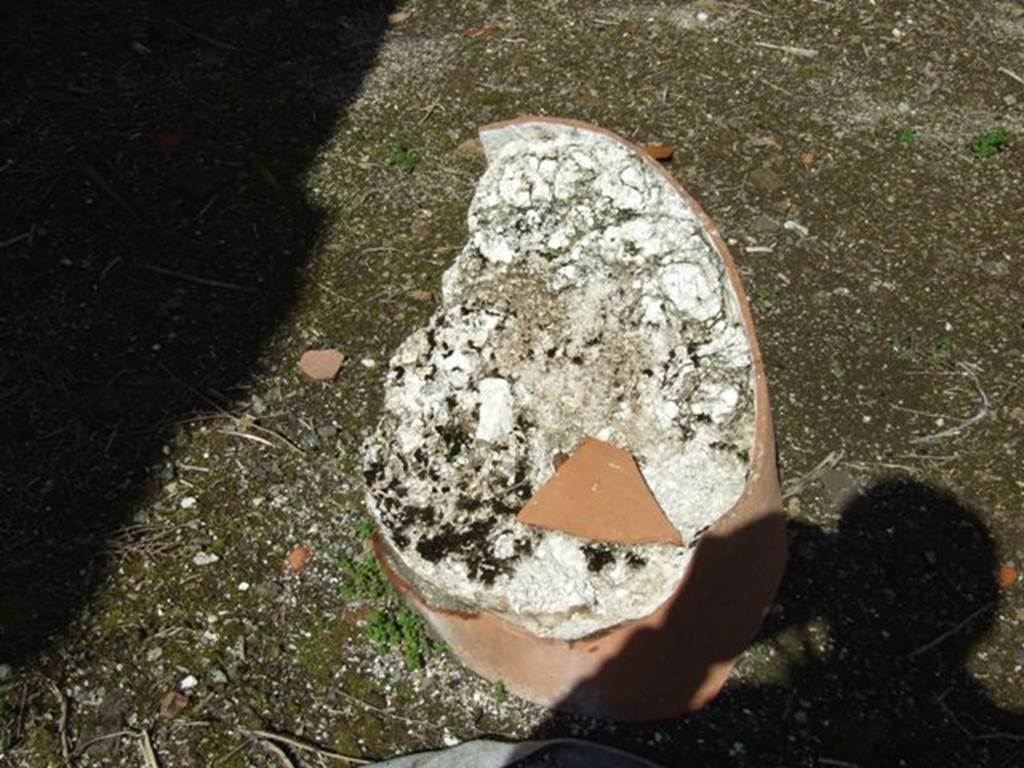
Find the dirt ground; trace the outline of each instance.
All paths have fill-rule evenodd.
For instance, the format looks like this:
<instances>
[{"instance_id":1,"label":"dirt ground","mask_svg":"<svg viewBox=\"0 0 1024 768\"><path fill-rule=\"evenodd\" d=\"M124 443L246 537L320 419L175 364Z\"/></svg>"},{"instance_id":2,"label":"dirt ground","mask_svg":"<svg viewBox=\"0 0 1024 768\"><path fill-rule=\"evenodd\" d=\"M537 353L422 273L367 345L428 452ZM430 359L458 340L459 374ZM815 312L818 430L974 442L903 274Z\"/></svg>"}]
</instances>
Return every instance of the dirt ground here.
<instances>
[{"instance_id":1,"label":"dirt ground","mask_svg":"<svg viewBox=\"0 0 1024 768\"><path fill-rule=\"evenodd\" d=\"M193 2L4 2L4 86L0 95L0 468L0 764L15 766L321 766L346 764L308 745L369 760L479 737L586 736L674 766L1024 766L1024 476L1020 454L1024 412L1024 3L896 0L579 3L477 0L391 4L292 0ZM430 313L441 274L463 242L466 210L483 162L470 140L480 124L531 112L589 120L637 141L674 144L670 166L729 238L751 298L768 371L786 485L791 561L775 607L723 694L702 712L674 721L631 727L549 713L473 676L408 622L367 562L360 445L375 421L389 351ZM335 382L309 382L295 370L304 349L337 346L347 359ZM311 553L301 572L282 572L283 559L299 545Z\"/></svg>"}]
</instances>

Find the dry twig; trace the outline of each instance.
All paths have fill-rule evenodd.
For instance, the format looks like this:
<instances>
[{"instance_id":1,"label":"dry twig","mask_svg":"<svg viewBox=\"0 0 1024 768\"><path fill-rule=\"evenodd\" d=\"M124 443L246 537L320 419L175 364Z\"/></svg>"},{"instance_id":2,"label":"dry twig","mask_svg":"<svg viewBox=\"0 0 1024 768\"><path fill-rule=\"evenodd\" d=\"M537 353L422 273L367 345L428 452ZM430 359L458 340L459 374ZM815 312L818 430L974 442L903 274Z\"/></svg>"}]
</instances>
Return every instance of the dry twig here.
<instances>
[{"instance_id":1,"label":"dry twig","mask_svg":"<svg viewBox=\"0 0 1024 768\"><path fill-rule=\"evenodd\" d=\"M995 740L1004 740L1024 742L1024 734L1016 734L1004 732L993 732L981 734L976 734L963 724L952 709L945 704L945 699L952 689L948 690L936 698L935 701L955 725L969 738L974 741Z\"/></svg>"},{"instance_id":2,"label":"dry twig","mask_svg":"<svg viewBox=\"0 0 1024 768\"><path fill-rule=\"evenodd\" d=\"M372 761L335 752L295 738L284 734L261 730L243 730L242 733L255 740L263 742L268 741L286 745L299 750L309 752L328 759L344 761L354 765L369 765Z\"/></svg>"},{"instance_id":3,"label":"dry twig","mask_svg":"<svg viewBox=\"0 0 1024 768\"><path fill-rule=\"evenodd\" d=\"M189 26L170 18L166 18L167 22L181 31L194 38L221 50L232 52L236 52L242 50L236 46L223 42Z\"/></svg>"},{"instance_id":4,"label":"dry twig","mask_svg":"<svg viewBox=\"0 0 1024 768\"><path fill-rule=\"evenodd\" d=\"M925 644L906 655L907 659L914 658L925 653L959 632L980 615L994 606L994 602L989 602L977 609L956 625Z\"/></svg>"},{"instance_id":5,"label":"dry twig","mask_svg":"<svg viewBox=\"0 0 1024 768\"><path fill-rule=\"evenodd\" d=\"M1005 67L998 67L999 71L1008 76L1020 84L1024 86L1024 78L1009 69Z\"/></svg>"},{"instance_id":6,"label":"dry twig","mask_svg":"<svg viewBox=\"0 0 1024 768\"><path fill-rule=\"evenodd\" d=\"M0 249L7 248L31 237L31 231L0 241Z\"/></svg>"},{"instance_id":7,"label":"dry twig","mask_svg":"<svg viewBox=\"0 0 1024 768\"><path fill-rule=\"evenodd\" d=\"M799 495L812 483L817 480L827 471L836 467L843 458L844 452L841 448L830 453L813 468L802 476L787 481L783 486L783 500Z\"/></svg>"},{"instance_id":8,"label":"dry twig","mask_svg":"<svg viewBox=\"0 0 1024 768\"><path fill-rule=\"evenodd\" d=\"M138 738L138 733L132 730L124 729L95 737L91 739L75 749L72 755L75 756L81 755L93 746L99 743L113 739L122 738L128 736Z\"/></svg>"},{"instance_id":9,"label":"dry twig","mask_svg":"<svg viewBox=\"0 0 1024 768\"><path fill-rule=\"evenodd\" d=\"M792 55L805 58L812 58L818 56L818 51L814 49L805 48L794 46L772 44L758 41L753 44L756 46L773 50L777 50Z\"/></svg>"},{"instance_id":10,"label":"dry twig","mask_svg":"<svg viewBox=\"0 0 1024 768\"><path fill-rule=\"evenodd\" d=\"M172 277L188 282L200 285L238 291L253 294L257 294L261 293L260 289L250 286L246 286L224 281L201 277L145 263L134 265L141 268L155 273Z\"/></svg>"},{"instance_id":11,"label":"dry twig","mask_svg":"<svg viewBox=\"0 0 1024 768\"><path fill-rule=\"evenodd\" d=\"M254 741L260 745L263 749L275 757L281 764L285 768L296 768L295 764L285 751L279 746L271 740L264 738L255 738Z\"/></svg>"},{"instance_id":12,"label":"dry twig","mask_svg":"<svg viewBox=\"0 0 1024 768\"><path fill-rule=\"evenodd\" d=\"M142 730L137 733L140 749L146 768L161 768L158 761L147 730Z\"/></svg>"},{"instance_id":13,"label":"dry twig","mask_svg":"<svg viewBox=\"0 0 1024 768\"><path fill-rule=\"evenodd\" d=\"M246 439L272 448L276 447L274 443L264 438L245 432L229 429L222 429L217 431L222 434Z\"/></svg>"},{"instance_id":14,"label":"dry twig","mask_svg":"<svg viewBox=\"0 0 1024 768\"><path fill-rule=\"evenodd\" d=\"M973 369L964 363L960 363L963 374L971 380L979 396L980 404L978 411L972 416L966 419L959 419L960 423L954 426L929 435L912 438L909 443L919 445L926 445L935 443L946 439L960 436L967 429L990 416L992 412L990 399L981 386L977 375Z\"/></svg>"},{"instance_id":15,"label":"dry twig","mask_svg":"<svg viewBox=\"0 0 1024 768\"><path fill-rule=\"evenodd\" d=\"M383 716L403 722L409 725L423 727L436 731L441 729L436 724L402 715L389 708L379 707L342 690L335 691L347 700L367 710Z\"/></svg>"},{"instance_id":16,"label":"dry twig","mask_svg":"<svg viewBox=\"0 0 1024 768\"><path fill-rule=\"evenodd\" d=\"M98 186L102 191L136 220L141 220L141 216L128 204L126 200L111 187L94 166L87 163L82 163L82 169L92 182Z\"/></svg>"},{"instance_id":17,"label":"dry twig","mask_svg":"<svg viewBox=\"0 0 1024 768\"><path fill-rule=\"evenodd\" d=\"M62 756L64 764L69 766L71 763L71 754L70 743L67 731L68 707L67 699L56 683L51 680L47 680L49 687L58 700L60 709L57 727Z\"/></svg>"}]
</instances>

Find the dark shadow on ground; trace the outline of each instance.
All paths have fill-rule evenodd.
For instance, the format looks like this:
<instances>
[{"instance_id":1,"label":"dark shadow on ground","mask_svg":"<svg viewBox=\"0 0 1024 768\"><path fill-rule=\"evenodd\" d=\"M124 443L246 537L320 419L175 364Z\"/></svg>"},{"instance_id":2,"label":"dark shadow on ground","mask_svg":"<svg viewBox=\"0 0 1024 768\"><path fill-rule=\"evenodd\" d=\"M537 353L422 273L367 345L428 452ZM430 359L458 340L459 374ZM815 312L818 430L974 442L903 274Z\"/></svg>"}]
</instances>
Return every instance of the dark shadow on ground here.
<instances>
[{"instance_id":1,"label":"dark shadow on ground","mask_svg":"<svg viewBox=\"0 0 1024 768\"><path fill-rule=\"evenodd\" d=\"M62 632L103 579L112 537L140 522L135 513L144 494L172 479L174 470L159 459L175 424L243 401L248 380L258 370L261 348L291 307L322 218L303 197L300 180L375 61L391 4L382 0L228 0L158 3L139 0L3 3L4 88L0 97L0 203L3 213L0 256L0 554L0 662L21 662Z\"/></svg>"},{"instance_id":2,"label":"dark shadow on ground","mask_svg":"<svg viewBox=\"0 0 1024 768\"><path fill-rule=\"evenodd\" d=\"M841 511L835 534L801 521L789 524L790 560L776 603L758 640L772 649L778 683L756 686L734 681L705 709L682 719L645 725L599 724L592 731L572 715L554 714L531 735L533 739L585 734L588 739L615 745L667 765L835 766L1024 766L1024 713L1003 712L989 697L983 683L966 666L969 652L994 623L999 603L993 541L976 513L947 493L910 480L898 479L875 485L849 501ZM982 663L981 675L999 675L1000 666ZM607 674L618 676L615 659Z\"/></svg>"}]
</instances>

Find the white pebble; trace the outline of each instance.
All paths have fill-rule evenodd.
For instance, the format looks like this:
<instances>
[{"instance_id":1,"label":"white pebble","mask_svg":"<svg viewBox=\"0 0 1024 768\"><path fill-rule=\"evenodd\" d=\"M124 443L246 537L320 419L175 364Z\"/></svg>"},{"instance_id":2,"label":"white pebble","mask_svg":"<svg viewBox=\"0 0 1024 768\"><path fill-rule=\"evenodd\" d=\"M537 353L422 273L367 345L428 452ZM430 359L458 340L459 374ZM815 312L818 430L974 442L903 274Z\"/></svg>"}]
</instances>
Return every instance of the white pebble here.
<instances>
[{"instance_id":1,"label":"white pebble","mask_svg":"<svg viewBox=\"0 0 1024 768\"><path fill-rule=\"evenodd\" d=\"M179 504L180 508L185 509L190 509L195 507L197 503L196 498L191 496L186 496L181 499Z\"/></svg>"},{"instance_id":2,"label":"white pebble","mask_svg":"<svg viewBox=\"0 0 1024 768\"><path fill-rule=\"evenodd\" d=\"M183 692L187 692L193 689L198 685L198 681L195 676L190 674L184 677L179 684L179 689Z\"/></svg>"},{"instance_id":3,"label":"white pebble","mask_svg":"<svg viewBox=\"0 0 1024 768\"><path fill-rule=\"evenodd\" d=\"M212 553L198 552L193 556L192 560L195 565L200 566L210 565L219 561L219 556Z\"/></svg>"},{"instance_id":4,"label":"white pebble","mask_svg":"<svg viewBox=\"0 0 1024 768\"><path fill-rule=\"evenodd\" d=\"M792 231L796 232L803 237L807 237L809 234L808 228L794 220L786 220L783 225L784 229L788 231Z\"/></svg>"},{"instance_id":5,"label":"white pebble","mask_svg":"<svg viewBox=\"0 0 1024 768\"><path fill-rule=\"evenodd\" d=\"M445 746L450 747L457 746L461 741L456 737L446 728L445 728L442 734L442 740Z\"/></svg>"},{"instance_id":6,"label":"white pebble","mask_svg":"<svg viewBox=\"0 0 1024 768\"><path fill-rule=\"evenodd\" d=\"M506 439L514 427L513 400L509 383L503 378L492 377L481 380L479 385L480 399L480 409L479 420L476 432L476 439L488 442L500 442Z\"/></svg>"}]
</instances>

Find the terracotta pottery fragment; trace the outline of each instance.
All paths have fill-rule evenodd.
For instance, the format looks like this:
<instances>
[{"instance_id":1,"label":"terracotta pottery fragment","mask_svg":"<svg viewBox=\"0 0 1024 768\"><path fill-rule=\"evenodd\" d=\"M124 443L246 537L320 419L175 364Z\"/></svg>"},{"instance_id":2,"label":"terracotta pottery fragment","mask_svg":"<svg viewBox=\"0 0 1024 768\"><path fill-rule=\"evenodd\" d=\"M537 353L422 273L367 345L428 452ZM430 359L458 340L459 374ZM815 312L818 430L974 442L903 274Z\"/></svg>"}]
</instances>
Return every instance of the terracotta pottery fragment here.
<instances>
[{"instance_id":1,"label":"terracotta pottery fragment","mask_svg":"<svg viewBox=\"0 0 1024 768\"><path fill-rule=\"evenodd\" d=\"M663 543L682 545L683 541L679 532L670 522L652 495L633 457L627 452L609 443L588 437L558 469L553 477L543 485L518 514L518 519L524 523L562 531L581 538L622 544Z\"/></svg>"},{"instance_id":2,"label":"terracotta pottery fragment","mask_svg":"<svg viewBox=\"0 0 1024 768\"><path fill-rule=\"evenodd\" d=\"M336 376L344 360L344 354L336 349L324 349L320 350L309 350L302 355L299 361L299 368L309 378L315 380L331 380Z\"/></svg>"}]
</instances>

